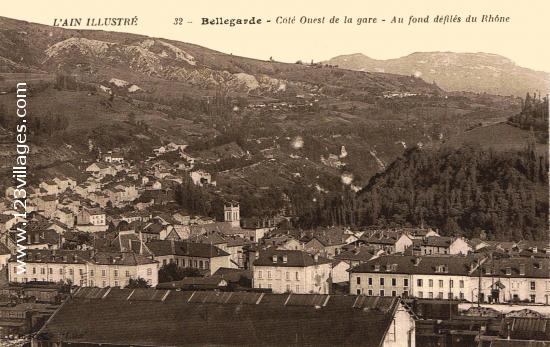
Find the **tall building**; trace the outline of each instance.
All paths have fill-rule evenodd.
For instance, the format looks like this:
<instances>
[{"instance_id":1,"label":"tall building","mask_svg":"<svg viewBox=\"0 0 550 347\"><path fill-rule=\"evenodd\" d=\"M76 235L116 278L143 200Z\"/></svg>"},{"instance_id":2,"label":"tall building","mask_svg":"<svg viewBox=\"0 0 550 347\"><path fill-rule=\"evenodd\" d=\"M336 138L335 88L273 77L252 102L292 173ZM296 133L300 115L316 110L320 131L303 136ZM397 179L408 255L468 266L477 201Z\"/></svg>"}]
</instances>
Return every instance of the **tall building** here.
<instances>
[{"instance_id":1,"label":"tall building","mask_svg":"<svg viewBox=\"0 0 550 347\"><path fill-rule=\"evenodd\" d=\"M230 202L232 203L226 204L224 206L224 221L226 222L230 222L232 226L236 227L240 226L240 208L239 203L235 202Z\"/></svg>"}]
</instances>

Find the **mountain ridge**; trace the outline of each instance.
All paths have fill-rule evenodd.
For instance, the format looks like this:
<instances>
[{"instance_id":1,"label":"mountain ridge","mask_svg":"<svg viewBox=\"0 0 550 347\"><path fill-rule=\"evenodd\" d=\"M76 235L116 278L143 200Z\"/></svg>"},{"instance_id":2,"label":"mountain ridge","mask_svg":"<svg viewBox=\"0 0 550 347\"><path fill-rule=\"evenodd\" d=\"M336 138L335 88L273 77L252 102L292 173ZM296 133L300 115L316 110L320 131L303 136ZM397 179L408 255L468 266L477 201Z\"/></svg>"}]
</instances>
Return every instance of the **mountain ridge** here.
<instances>
[{"instance_id":1,"label":"mountain ridge","mask_svg":"<svg viewBox=\"0 0 550 347\"><path fill-rule=\"evenodd\" d=\"M326 61L327 64L336 65L341 68L363 71L371 71L386 72L418 76L429 82L434 82L445 90L450 91L467 91L481 93L485 92L490 94L523 96L528 92L538 90L546 95L550 89L550 73L543 71L532 70L518 65L508 58L497 54L482 52L473 53L467 52L461 53L446 51L434 51L430 52L415 52L398 58L382 59L374 59L362 53L356 53L337 56Z\"/></svg>"}]
</instances>

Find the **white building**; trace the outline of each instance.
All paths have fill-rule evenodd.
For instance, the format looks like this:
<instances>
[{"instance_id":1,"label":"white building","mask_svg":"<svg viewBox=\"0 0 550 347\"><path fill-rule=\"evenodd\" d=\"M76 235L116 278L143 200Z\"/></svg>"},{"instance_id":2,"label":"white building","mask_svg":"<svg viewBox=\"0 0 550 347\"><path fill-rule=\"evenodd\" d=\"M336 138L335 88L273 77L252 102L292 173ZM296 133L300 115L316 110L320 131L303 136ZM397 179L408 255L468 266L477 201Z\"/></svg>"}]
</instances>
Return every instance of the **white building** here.
<instances>
[{"instance_id":1,"label":"white building","mask_svg":"<svg viewBox=\"0 0 550 347\"><path fill-rule=\"evenodd\" d=\"M9 261L8 266L9 281L21 283L35 281L71 283L78 286L87 287L125 287L131 279L143 278L152 286L158 285L158 262L138 254L122 252L99 252L89 251L28 249L25 260L26 266L26 273L18 273L18 262L13 258Z\"/></svg>"},{"instance_id":2,"label":"white building","mask_svg":"<svg viewBox=\"0 0 550 347\"><path fill-rule=\"evenodd\" d=\"M331 260L313 255L303 251L297 250L276 250L270 249L266 251L257 253L257 257L253 264L253 287L270 289L275 293L282 293L289 292L305 294L311 293L320 294L327 294L330 292L332 264L331 266Z\"/></svg>"}]
</instances>

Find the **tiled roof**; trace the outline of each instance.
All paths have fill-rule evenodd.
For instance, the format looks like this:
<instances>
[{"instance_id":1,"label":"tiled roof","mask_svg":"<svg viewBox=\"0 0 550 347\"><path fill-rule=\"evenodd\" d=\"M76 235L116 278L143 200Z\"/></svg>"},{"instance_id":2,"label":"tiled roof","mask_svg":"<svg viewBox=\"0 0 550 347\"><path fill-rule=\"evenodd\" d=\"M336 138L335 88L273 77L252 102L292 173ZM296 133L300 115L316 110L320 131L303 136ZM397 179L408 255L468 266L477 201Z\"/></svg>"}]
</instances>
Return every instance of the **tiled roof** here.
<instances>
[{"instance_id":1,"label":"tiled roof","mask_svg":"<svg viewBox=\"0 0 550 347\"><path fill-rule=\"evenodd\" d=\"M147 242L146 245L151 252L156 256L174 255L195 257L210 258L224 256L228 256L229 254L215 246L209 244L190 242L182 241L160 240Z\"/></svg>"},{"instance_id":2,"label":"tiled roof","mask_svg":"<svg viewBox=\"0 0 550 347\"><path fill-rule=\"evenodd\" d=\"M258 257L254 262L254 266L269 266L292 267L305 267L322 264L330 264L331 260L320 256L316 257L306 252L298 250L276 250L271 248L260 252ZM273 259L277 259L274 263Z\"/></svg>"},{"instance_id":3,"label":"tiled roof","mask_svg":"<svg viewBox=\"0 0 550 347\"><path fill-rule=\"evenodd\" d=\"M158 346L206 345L261 346L357 346L380 347L393 318L399 300L395 298L372 298L349 296L279 294L216 292L186 292L163 290L94 290L83 287L59 309L37 334L37 339L78 343L87 343L111 345Z\"/></svg>"},{"instance_id":4,"label":"tiled roof","mask_svg":"<svg viewBox=\"0 0 550 347\"><path fill-rule=\"evenodd\" d=\"M480 269L482 272L482 276L487 277L491 276L498 277L515 277L538 278L550 278L550 258L510 257L509 258L489 259L484 263L482 264L481 268L473 272L473 276L478 276ZM525 274L521 274L523 270ZM490 273L487 272L488 269Z\"/></svg>"},{"instance_id":5,"label":"tiled roof","mask_svg":"<svg viewBox=\"0 0 550 347\"><path fill-rule=\"evenodd\" d=\"M384 272L388 273L411 274L437 274L452 275L468 275L470 270L470 266L474 261L474 257L454 256L417 256L395 255L388 255L376 258L352 268L349 272L363 273ZM445 268L438 269L442 264Z\"/></svg>"}]
</instances>

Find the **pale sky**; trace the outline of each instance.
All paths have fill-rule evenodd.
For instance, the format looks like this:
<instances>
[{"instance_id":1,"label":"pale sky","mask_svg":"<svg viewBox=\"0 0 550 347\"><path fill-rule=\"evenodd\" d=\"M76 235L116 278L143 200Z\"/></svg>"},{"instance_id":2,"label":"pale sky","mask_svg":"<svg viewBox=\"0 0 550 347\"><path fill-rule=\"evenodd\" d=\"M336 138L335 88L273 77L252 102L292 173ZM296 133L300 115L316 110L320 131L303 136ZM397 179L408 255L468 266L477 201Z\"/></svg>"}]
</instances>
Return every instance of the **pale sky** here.
<instances>
[{"instance_id":1,"label":"pale sky","mask_svg":"<svg viewBox=\"0 0 550 347\"><path fill-rule=\"evenodd\" d=\"M138 27L104 27L103 29L129 32L193 43L227 53L266 60L271 56L278 61L293 62L299 59L306 61L321 61L341 54L362 53L377 59L397 58L414 52L433 51L482 52L499 54L511 59L519 65L537 70L550 71L550 47L548 43L550 32L547 17L550 13L550 0L520 1L490 0L383 0L332 1L276 0L271 1L249 0L224 0L206 1L168 0L160 1L98 0L81 2L74 0L27 0L23 2L5 1L0 11L0 15L49 25L53 24L54 18L123 17L139 16ZM342 24L278 25L274 23L278 16L296 16L297 20L304 16L315 17L353 17L354 24ZM225 26L204 26L200 24L202 17L255 17L273 22L254 26L229 27ZM456 15L461 16L463 21L468 14L478 16L478 23L419 24L407 26L409 16ZM512 17L510 23L479 23L482 14ZM355 21L357 17L374 17L387 19L385 23L357 25ZM172 24L176 16L194 23L176 27ZM393 16L404 16L405 24L389 24Z\"/></svg>"}]
</instances>

